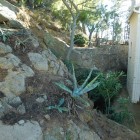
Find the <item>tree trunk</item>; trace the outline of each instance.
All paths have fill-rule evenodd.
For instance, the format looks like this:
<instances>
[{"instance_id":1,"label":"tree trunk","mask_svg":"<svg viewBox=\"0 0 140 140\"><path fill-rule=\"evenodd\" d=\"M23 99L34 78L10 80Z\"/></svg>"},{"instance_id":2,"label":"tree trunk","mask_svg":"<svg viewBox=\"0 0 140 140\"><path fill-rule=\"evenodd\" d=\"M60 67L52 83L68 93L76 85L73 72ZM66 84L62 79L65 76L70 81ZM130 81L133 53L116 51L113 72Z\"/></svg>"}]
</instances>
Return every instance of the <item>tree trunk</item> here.
<instances>
[{"instance_id":1,"label":"tree trunk","mask_svg":"<svg viewBox=\"0 0 140 140\"><path fill-rule=\"evenodd\" d=\"M91 47L92 43L91 45L91 40L94 29L94 26L92 26L92 30L91 28L89 35L89 40L88 47Z\"/></svg>"},{"instance_id":2,"label":"tree trunk","mask_svg":"<svg viewBox=\"0 0 140 140\"><path fill-rule=\"evenodd\" d=\"M74 38L76 26L77 17L79 16L74 16L73 19L72 27L71 28L70 41L70 47L67 54L66 58L69 62L70 59L70 56L72 52L74 45Z\"/></svg>"},{"instance_id":3,"label":"tree trunk","mask_svg":"<svg viewBox=\"0 0 140 140\"><path fill-rule=\"evenodd\" d=\"M98 36L98 30L96 33L96 46L95 44L96 47L100 45L99 39Z\"/></svg>"},{"instance_id":4,"label":"tree trunk","mask_svg":"<svg viewBox=\"0 0 140 140\"><path fill-rule=\"evenodd\" d=\"M82 23L82 29L83 33L87 34L86 33L86 30L85 25L86 24Z\"/></svg>"}]
</instances>

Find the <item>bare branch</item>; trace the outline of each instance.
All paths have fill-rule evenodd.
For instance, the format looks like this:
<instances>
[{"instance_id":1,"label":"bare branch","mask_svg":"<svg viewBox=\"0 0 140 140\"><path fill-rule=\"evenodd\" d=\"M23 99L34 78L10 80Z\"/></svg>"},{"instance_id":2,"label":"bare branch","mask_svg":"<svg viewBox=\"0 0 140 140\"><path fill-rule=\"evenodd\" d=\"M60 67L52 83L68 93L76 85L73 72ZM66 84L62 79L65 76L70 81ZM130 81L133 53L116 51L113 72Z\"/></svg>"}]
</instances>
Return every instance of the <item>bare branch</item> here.
<instances>
[{"instance_id":1,"label":"bare branch","mask_svg":"<svg viewBox=\"0 0 140 140\"><path fill-rule=\"evenodd\" d=\"M74 18L74 14L71 7L69 5L66 0L62 0L63 2L70 12L73 18Z\"/></svg>"}]
</instances>

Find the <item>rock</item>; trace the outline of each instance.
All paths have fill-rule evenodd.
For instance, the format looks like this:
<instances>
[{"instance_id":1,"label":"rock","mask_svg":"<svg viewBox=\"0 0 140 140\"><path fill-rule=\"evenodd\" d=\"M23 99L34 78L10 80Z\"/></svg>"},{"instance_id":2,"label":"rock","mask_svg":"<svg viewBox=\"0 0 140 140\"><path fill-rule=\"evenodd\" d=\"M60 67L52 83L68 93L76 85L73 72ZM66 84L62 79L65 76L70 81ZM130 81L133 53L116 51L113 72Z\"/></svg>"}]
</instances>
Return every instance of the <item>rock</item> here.
<instances>
[{"instance_id":1,"label":"rock","mask_svg":"<svg viewBox=\"0 0 140 140\"><path fill-rule=\"evenodd\" d=\"M47 95L43 95L43 97L46 101L47 99Z\"/></svg>"},{"instance_id":2,"label":"rock","mask_svg":"<svg viewBox=\"0 0 140 140\"><path fill-rule=\"evenodd\" d=\"M1 5L8 8L9 9L16 13L20 11L19 10L17 7L10 3L6 0L0 0L0 5Z\"/></svg>"},{"instance_id":3,"label":"rock","mask_svg":"<svg viewBox=\"0 0 140 140\"><path fill-rule=\"evenodd\" d=\"M93 131L90 130L88 126L81 124L83 123L79 124L79 126L76 124L71 120L68 122L69 127L68 125L67 131L67 135L69 135L69 137L73 140L78 140L76 139L85 140L101 140L99 136Z\"/></svg>"},{"instance_id":4,"label":"rock","mask_svg":"<svg viewBox=\"0 0 140 140\"><path fill-rule=\"evenodd\" d=\"M2 108L3 107L1 101L0 102L0 108Z\"/></svg>"},{"instance_id":5,"label":"rock","mask_svg":"<svg viewBox=\"0 0 140 140\"><path fill-rule=\"evenodd\" d=\"M10 53L11 54L8 54L4 57L0 57L0 68L5 69L12 69L13 67L17 67L21 62L19 58L14 55Z\"/></svg>"},{"instance_id":6,"label":"rock","mask_svg":"<svg viewBox=\"0 0 140 140\"><path fill-rule=\"evenodd\" d=\"M28 56L30 60L35 68L35 69L43 71L48 71L48 63L47 59L40 54L38 53L28 53Z\"/></svg>"},{"instance_id":7,"label":"rock","mask_svg":"<svg viewBox=\"0 0 140 140\"><path fill-rule=\"evenodd\" d=\"M2 91L5 95L6 96L11 98L15 96L13 95L19 95L26 90L25 83L25 78L28 77L32 77L34 74L33 70L29 67L27 65L23 64L20 67L19 64L21 63L20 59L15 56L11 54L7 54L9 55L6 55L6 58L2 57L1 59L0 57L0 67L7 69L8 69L8 73L6 77L4 79L6 80L2 82L0 82L0 91ZM13 72L12 69L13 68L16 67L16 68Z\"/></svg>"},{"instance_id":8,"label":"rock","mask_svg":"<svg viewBox=\"0 0 140 140\"><path fill-rule=\"evenodd\" d=\"M13 110L13 107L6 103L5 100L1 99L0 104L1 108L0 106L0 118L1 118L7 113L11 110Z\"/></svg>"},{"instance_id":9,"label":"rock","mask_svg":"<svg viewBox=\"0 0 140 140\"><path fill-rule=\"evenodd\" d=\"M51 117L50 119L50 114L49 116L48 114L44 116L46 120L50 121Z\"/></svg>"},{"instance_id":10,"label":"rock","mask_svg":"<svg viewBox=\"0 0 140 140\"><path fill-rule=\"evenodd\" d=\"M64 140L65 138L64 130L61 126L57 126L57 124L54 128L50 129L49 130L45 132L44 136L44 140ZM73 139L72 138L72 140L73 140Z\"/></svg>"},{"instance_id":11,"label":"rock","mask_svg":"<svg viewBox=\"0 0 140 140\"><path fill-rule=\"evenodd\" d=\"M100 137L93 131L91 131L87 125L81 122L75 123L71 120L64 120L65 128L61 123L53 121L54 122L49 122L51 121L47 122L51 124L48 125L48 128L46 132L44 132L44 140L66 140L64 139L69 140L100 140Z\"/></svg>"},{"instance_id":12,"label":"rock","mask_svg":"<svg viewBox=\"0 0 140 140\"><path fill-rule=\"evenodd\" d=\"M12 53L10 52L12 52L12 48L10 46L6 45L1 42L0 43L0 54Z\"/></svg>"},{"instance_id":13,"label":"rock","mask_svg":"<svg viewBox=\"0 0 140 140\"><path fill-rule=\"evenodd\" d=\"M26 113L26 110L24 104L20 105L19 106L17 109L18 113L22 115Z\"/></svg>"},{"instance_id":14,"label":"rock","mask_svg":"<svg viewBox=\"0 0 140 140\"><path fill-rule=\"evenodd\" d=\"M45 49L42 53L43 56L46 57L47 61L48 59L49 69L48 71L53 74L55 75L64 76L65 73L69 73L68 72L67 68L61 60L56 58L56 57L48 48L46 51Z\"/></svg>"},{"instance_id":15,"label":"rock","mask_svg":"<svg viewBox=\"0 0 140 140\"><path fill-rule=\"evenodd\" d=\"M34 47L37 48L39 47L39 43L37 38L32 36L30 36L30 39Z\"/></svg>"},{"instance_id":16,"label":"rock","mask_svg":"<svg viewBox=\"0 0 140 140\"><path fill-rule=\"evenodd\" d=\"M46 100L44 98L40 97L35 100L39 103L42 103Z\"/></svg>"},{"instance_id":17,"label":"rock","mask_svg":"<svg viewBox=\"0 0 140 140\"><path fill-rule=\"evenodd\" d=\"M30 67L24 64L22 65L21 65L23 73L26 77L30 77L34 76L35 73L34 72Z\"/></svg>"},{"instance_id":18,"label":"rock","mask_svg":"<svg viewBox=\"0 0 140 140\"><path fill-rule=\"evenodd\" d=\"M10 105L16 107L14 106L18 106L22 104L22 102L20 98L21 97L15 97L11 99L8 100L10 101L8 101Z\"/></svg>"},{"instance_id":19,"label":"rock","mask_svg":"<svg viewBox=\"0 0 140 140\"><path fill-rule=\"evenodd\" d=\"M52 36L51 34L46 32L44 35L44 42L46 45L47 46L52 50L58 55L62 57L63 58L65 58L66 54L66 53L68 50L69 46L63 41L59 39Z\"/></svg>"},{"instance_id":20,"label":"rock","mask_svg":"<svg viewBox=\"0 0 140 140\"><path fill-rule=\"evenodd\" d=\"M13 54L10 54L6 55L6 57L11 64L16 67L17 66L21 63L20 59L14 55Z\"/></svg>"},{"instance_id":21,"label":"rock","mask_svg":"<svg viewBox=\"0 0 140 140\"><path fill-rule=\"evenodd\" d=\"M41 128L38 123L39 122L34 121L30 122L29 121L21 125L17 124L13 125L14 126L9 125L5 125L1 123L3 122L0 122L0 134L1 138L0 139L3 140L43 140L43 137ZM21 124L23 122L22 120Z\"/></svg>"},{"instance_id":22,"label":"rock","mask_svg":"<svg viewBox=\"0 0 140 140\"><path fill-rule=\"evenodd\" d=\"M18 9L11 4L5 0L0 0L0 22L5 22L10 20L15 19L17 18L16 14L17 10Z\"/></svg>"},{"instance_id":23,"label":"rock","mask_svg":"<svg viewBox=\"0 0 140 140\"><path fill-rule=\"evenodd\" d=\"M16 20L10 20L8 23L8 25L10 28L21 29L23 28L22 24L20 22Z\"/></svg>"},{"instance_id":24,"label":"rock","mask_svg":"<svg viewBox=\"0 0 140 140\"><path fill-rule=\"evenodd\" d=\"M0 87L0 89L1 89L3 93L5 93L6 96L10 96L9 93L11 94L12 93L16 95L19 95L26 90L25 85L25 77L22 73L21 75L19 72L10 71L12 72L9 72L5 79L5 80Z\"/></svg>"},{"instance_id":25,"label":"rock","mask_svg":"<svg viewBox=\"0 0 140 140\"><path fill-rule=\"evenodd\" d=\"M24 120L20 120L18 123L20 125L22 125L26 122Z\"/></svg>"}]
</instances>

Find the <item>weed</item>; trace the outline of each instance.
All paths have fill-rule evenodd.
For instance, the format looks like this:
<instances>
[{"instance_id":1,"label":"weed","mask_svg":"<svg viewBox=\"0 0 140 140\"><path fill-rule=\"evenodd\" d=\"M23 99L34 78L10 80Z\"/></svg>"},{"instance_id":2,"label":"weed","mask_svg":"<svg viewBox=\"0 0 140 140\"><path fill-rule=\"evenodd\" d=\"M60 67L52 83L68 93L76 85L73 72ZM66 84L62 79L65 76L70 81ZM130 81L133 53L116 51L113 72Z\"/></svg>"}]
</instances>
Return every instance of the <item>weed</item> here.
<instances>
[{"instance_id":1,"label":"weed","mask_svg":"<svg viewBox=\"0 0 140 140\"><path fill-rule=\"evenodd\" d=\"M115 108L113 112L110 116L110 120L111 119L119 123L124 124L129 124L133 122L135 122L133 114L128 110L128 104L130 103L130 99L128 98L120 97L117 101L119 105Z\"/></svg>"},{"instance_id":2,"label":"weed","mask_svg":"<svg viewBox=\"0 0 140 140\"><path fill-rule=\"evenodd\" d=\"M6 42L8 38L13 34L2 30L1 28L0 30L0 37L4 43Z\"/></svg>"}]
</instances>

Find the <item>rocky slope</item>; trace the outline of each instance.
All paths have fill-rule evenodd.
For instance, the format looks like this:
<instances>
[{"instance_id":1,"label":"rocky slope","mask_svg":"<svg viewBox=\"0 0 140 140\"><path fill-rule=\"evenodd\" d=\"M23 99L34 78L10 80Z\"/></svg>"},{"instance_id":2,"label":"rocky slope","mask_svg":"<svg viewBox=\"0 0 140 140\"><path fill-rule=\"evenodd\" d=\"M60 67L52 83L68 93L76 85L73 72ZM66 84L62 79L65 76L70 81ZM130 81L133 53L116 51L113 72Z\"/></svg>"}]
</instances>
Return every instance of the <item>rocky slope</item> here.
<instances>
[{"instance_id":1,"label":"rocky slope","mask_svg":"<svg viewBox=\"0 0 140 140\"><path fill-rule=\"evenodd\" d=\"M106 117L92 110L93 106L86 108L78 102L74 101L65 92L60 90L54 83L56 81L62 81L68 84L67 81L69 74L67 69L63 62L54 55L43 42L41 36L47 32L36 23L25 11L18 8L9 3L5 0L0 0L0 44L0 120L0 140L70 140L138 140L139 136L125 127L107 119ZM52 105L56 105L63 97L65 100L64 106L68 108L68 112L61 113L57 110L48 110L47 107Z\"/></svg>"}]
</instances>

